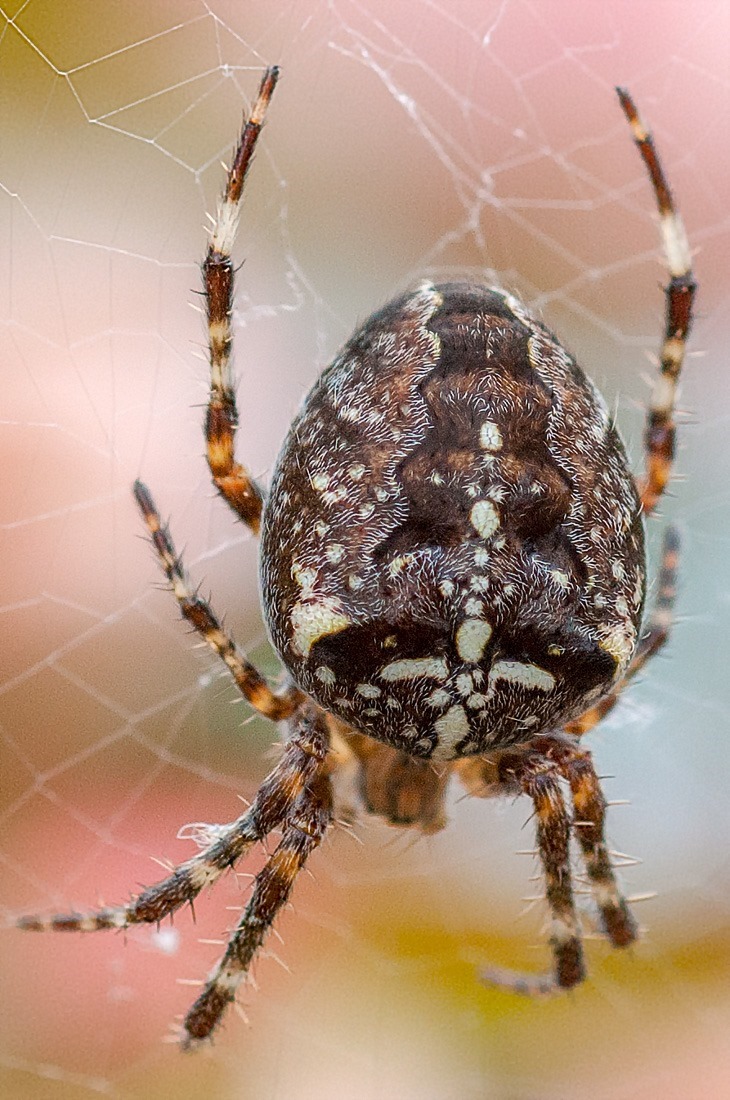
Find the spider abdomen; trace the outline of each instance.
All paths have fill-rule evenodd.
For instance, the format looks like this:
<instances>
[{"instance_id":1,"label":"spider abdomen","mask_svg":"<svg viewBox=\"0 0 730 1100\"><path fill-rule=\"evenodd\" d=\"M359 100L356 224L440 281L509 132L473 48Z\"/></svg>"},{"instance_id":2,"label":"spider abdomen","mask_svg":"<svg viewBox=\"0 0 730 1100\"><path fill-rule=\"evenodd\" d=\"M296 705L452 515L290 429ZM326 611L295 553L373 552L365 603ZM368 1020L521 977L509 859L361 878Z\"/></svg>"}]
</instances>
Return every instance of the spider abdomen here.
<instances>
[{"instance_id":1,"label":"spider abdomen","mask_svg":"<svg viewBox=\"0 0 730 1100\"><path fill-rule=\"evenodd\" d=\"M263 517L261 569L264 610L275 648L299 687L357 729L417 756L449 759L520 743L568 721L611 687L633 655L644 599L644 546L638 499L621 442L597 391L551 333L514 299L496 290L470 284L424 285L385 306L360 328L311 390L282 447Z\"/></svg>"}]
</instances>

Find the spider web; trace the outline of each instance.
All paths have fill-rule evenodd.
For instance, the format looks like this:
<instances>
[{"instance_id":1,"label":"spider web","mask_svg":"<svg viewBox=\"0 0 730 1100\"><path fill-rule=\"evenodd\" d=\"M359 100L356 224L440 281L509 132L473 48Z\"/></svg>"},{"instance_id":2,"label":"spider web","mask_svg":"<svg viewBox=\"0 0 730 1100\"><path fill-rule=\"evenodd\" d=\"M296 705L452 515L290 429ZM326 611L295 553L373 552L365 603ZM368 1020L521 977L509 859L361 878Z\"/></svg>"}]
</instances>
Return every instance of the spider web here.
<instances>
[{"instance_id":1,"label":"spider web","mask_svg":"<svg viewBox=\"0 0 730 1100\"><path fill-rule=\"evenodd\" d=\"M421 276L487 278L521 294L559 332L614 404L634 459L641 460L642 410L661 324L661 270L649 188L613 97L613 83L627 83L653 128L697 254L699 315L684 384L679 475L664 509L684 530L680 618L670 649L590 741L611 797L632 802L611 812L611 841L645 861L624 871L629 892L659 895L638 910L649 931L631 959L590 941L591 984L571 997L538 1006L480 989L473 972L482 960L540 970L547 961L539 907L516 921L534 866L513 851L530 845L526 808L452 799L448 831L417 843L372 823L332 838L303 879L256 974L262 989L244 994L251 1028L232 1018L213 1050L185 1059L159 1039L195 994L176 980L204 976L219 948L198 941L221 937L246 895L247 879L231 876L172 927L85 938L33 937L3 930L1 1081L13 1097L350 1097L643 1097L726 1096L728 1002L728 681L721 659L728 603L728 337L728 6L721 1L582 5L566 0L412 0L126 3L0 2L0 209L2 217L2 549L0 699L2 908L6 915L115 901L162 873L149 857L178 862L195 849L177 830L187 821L229 821L269 768L273 729L253 716L181 627L130 502L129 484L142 475L169 516L189 567L255 660L274 672L258 612L255 545L211 492L202 451L201 420L206 387L198 266L225 159L264 64L279 60L284 72L246 196L235 321L242 419L240 457L265 480L296 404L358 319Z\"/></svg>"}]
</instances>

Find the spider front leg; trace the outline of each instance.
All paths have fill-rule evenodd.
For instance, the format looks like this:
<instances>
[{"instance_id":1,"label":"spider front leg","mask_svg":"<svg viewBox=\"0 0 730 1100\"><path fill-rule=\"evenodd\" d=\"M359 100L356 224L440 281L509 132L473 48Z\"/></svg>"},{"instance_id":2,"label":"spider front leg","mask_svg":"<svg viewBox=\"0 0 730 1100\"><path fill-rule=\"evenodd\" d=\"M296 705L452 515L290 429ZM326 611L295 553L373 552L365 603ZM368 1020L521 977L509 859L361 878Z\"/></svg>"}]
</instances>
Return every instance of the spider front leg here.
<instances>
[{"instance_id":1,"label":"spider front leg","mask_svg":"<svg viewBox=\"0 0 730 1100\"><path fill-rule=\"evenodd\" d=\"M670 281L666 288L666 317L660 360L660 373L655 385L648 413L645 440L647 455L647 472L638 487L643 510L647 514L653 511L665 489L671 473L675 448L674 408L677 383L684 359L686 342L692 323L694 298L696 287L691 264L691 255L682 219L678 213L651 136L641 120L631 96L626 89L616 88L624 113L631 126L634 139L647 169L659 212L660 226Z\"/></svg>"},{"instance_id":2,"label":"spider front leg","mask_svg":"<svg viewBox=\"0 0 730 1100\"><path fill-rule=\"evenodd\" d=\"M233 299L234 273L231 254L236 234L245 179L279 73L277 66L265 71L251 115L244 123L238 145L228 174L226 188L220 200L211 239L203 266L204 290L206 300L211 377L209 401L206 418L207 458L215 486L232 509L255 534L259 531L263 499L261 491L242 465L236 461L234 452L238 414L231 370L231 319Z\"/></svg>"}]
</instances>

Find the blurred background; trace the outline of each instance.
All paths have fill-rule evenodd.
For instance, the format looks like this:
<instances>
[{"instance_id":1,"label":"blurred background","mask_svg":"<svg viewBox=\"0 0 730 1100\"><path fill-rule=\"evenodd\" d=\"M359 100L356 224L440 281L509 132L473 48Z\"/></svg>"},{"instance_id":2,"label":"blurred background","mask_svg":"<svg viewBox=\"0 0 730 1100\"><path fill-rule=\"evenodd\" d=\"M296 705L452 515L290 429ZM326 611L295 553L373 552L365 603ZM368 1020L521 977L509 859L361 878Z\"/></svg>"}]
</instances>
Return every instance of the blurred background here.
<instances>
[{"instance_id":1,"label":"blurred background","mask_svg":"<svg viewBox=\"0 0 730 1100\"><path fill-rule=\"evenodd\" d=\"M644 861L622 872L629 894L657 894L637 907L646 934L629 955L589 939L590 982L570 996L539 1005L480 987L474 973L483 961L541 971L547 963L540 906L524 909L535 884L528 805L467 801L453 790L448 831L420 841L365 821L353 837L335 831L302 879L270 945L241 1001L249 1024L232 1014L213 1048L185 1058L162 1039L196 992L179 981L204 977L220 949L209 943L233 924L250 880L231 876L170 927L91 937L40 937L2 929L0 1093L19 1098L123 1097L300 1098L642 1098L730 1094L728 783L727 568L730 547L728 211L730 7L722 1L581 4L576 0L286 0L133 2L6 0L0 6L1 409L0 904L4 916L116 901L162 874L152 858L180 862L194 847L176 834L186 822L232 820L270 767L275 729L252 715L183 627L142 534L128 488L138 474L151 486L193 573L254 659L274 672L258 609L255 544L211 492L200 433L206 390L199 270L222 170L265 64L284 67L246 195L235 318L243 461L265 482L292 414L312 381L361 319L421 276L486 279L524 296L602 387L639 466L643 413L662 322L664 280L652 196L612 90L628 84L652 127L696 252L698 315L682 387L681 444L671 495L649 528L653 561L666 518L681 524L683 552L677 623L671 644L590 741L609 798L629 801L610 812L611 845Z\"/></svg>"}]
</instances>

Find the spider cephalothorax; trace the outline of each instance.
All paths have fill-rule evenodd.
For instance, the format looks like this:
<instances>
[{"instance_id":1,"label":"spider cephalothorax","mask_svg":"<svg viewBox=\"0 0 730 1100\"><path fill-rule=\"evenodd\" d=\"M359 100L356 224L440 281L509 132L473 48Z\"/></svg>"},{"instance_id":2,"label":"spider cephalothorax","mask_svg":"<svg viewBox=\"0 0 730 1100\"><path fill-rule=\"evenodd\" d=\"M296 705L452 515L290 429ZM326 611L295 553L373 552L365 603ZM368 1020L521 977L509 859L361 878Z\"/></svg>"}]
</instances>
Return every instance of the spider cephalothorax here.
<instances>
[{"instance_id":1,"label":"spider cephalothorax","mask_svg":"<svg viewBox=\"0 0 730 1100\"><path fill-rule=\"evenodd\" d=\"M443 796L452 773L475 795L525 794L531 797L551 919L552 974L536 978L489 970L484 980L527 993L574 987L586 974L570 871L571 834L579 844L603 931L615 947L633 942L637 928L615 878L604 836L605 802L590 757L578 742L615 704L624 685L662 645L669 631L678 546L673 529L667 532L652 616L640 636L645 580L642 514L652 511L670 475L674 444L673 407L695 290L687 241L653 145L627 92L618 93L656 195L670 276L660 370L648 416L646 476L635 486L619 439L594 387L552 334L510 295L474 284L423 285L390 303L362 326L311 391L283 446L268 500L233 455L237 414L230 364L234 241L245 178L279 72L267 69L235 154L203 267L209 331L211 386L206 422L208 459L215 486L239 518L256 534L263 518L262 595L273 642L293 680L276 693L235 644L207 602L192 588L147 488L136 482L134 494L183 615L226 664L244 698L263 715L286 723L282 755L245 812L232 824L210 828L211 844L127 904L89 913L20 918L24 929L86 931L160 921L194 899L275 829L282 837L258 876L238 925L182 1025L182 1045L189 1046L213 1034L306 861L334 818L350 817L363 807L388 821L431 832L444 826Z\"/></svg>"}]
</instances>

